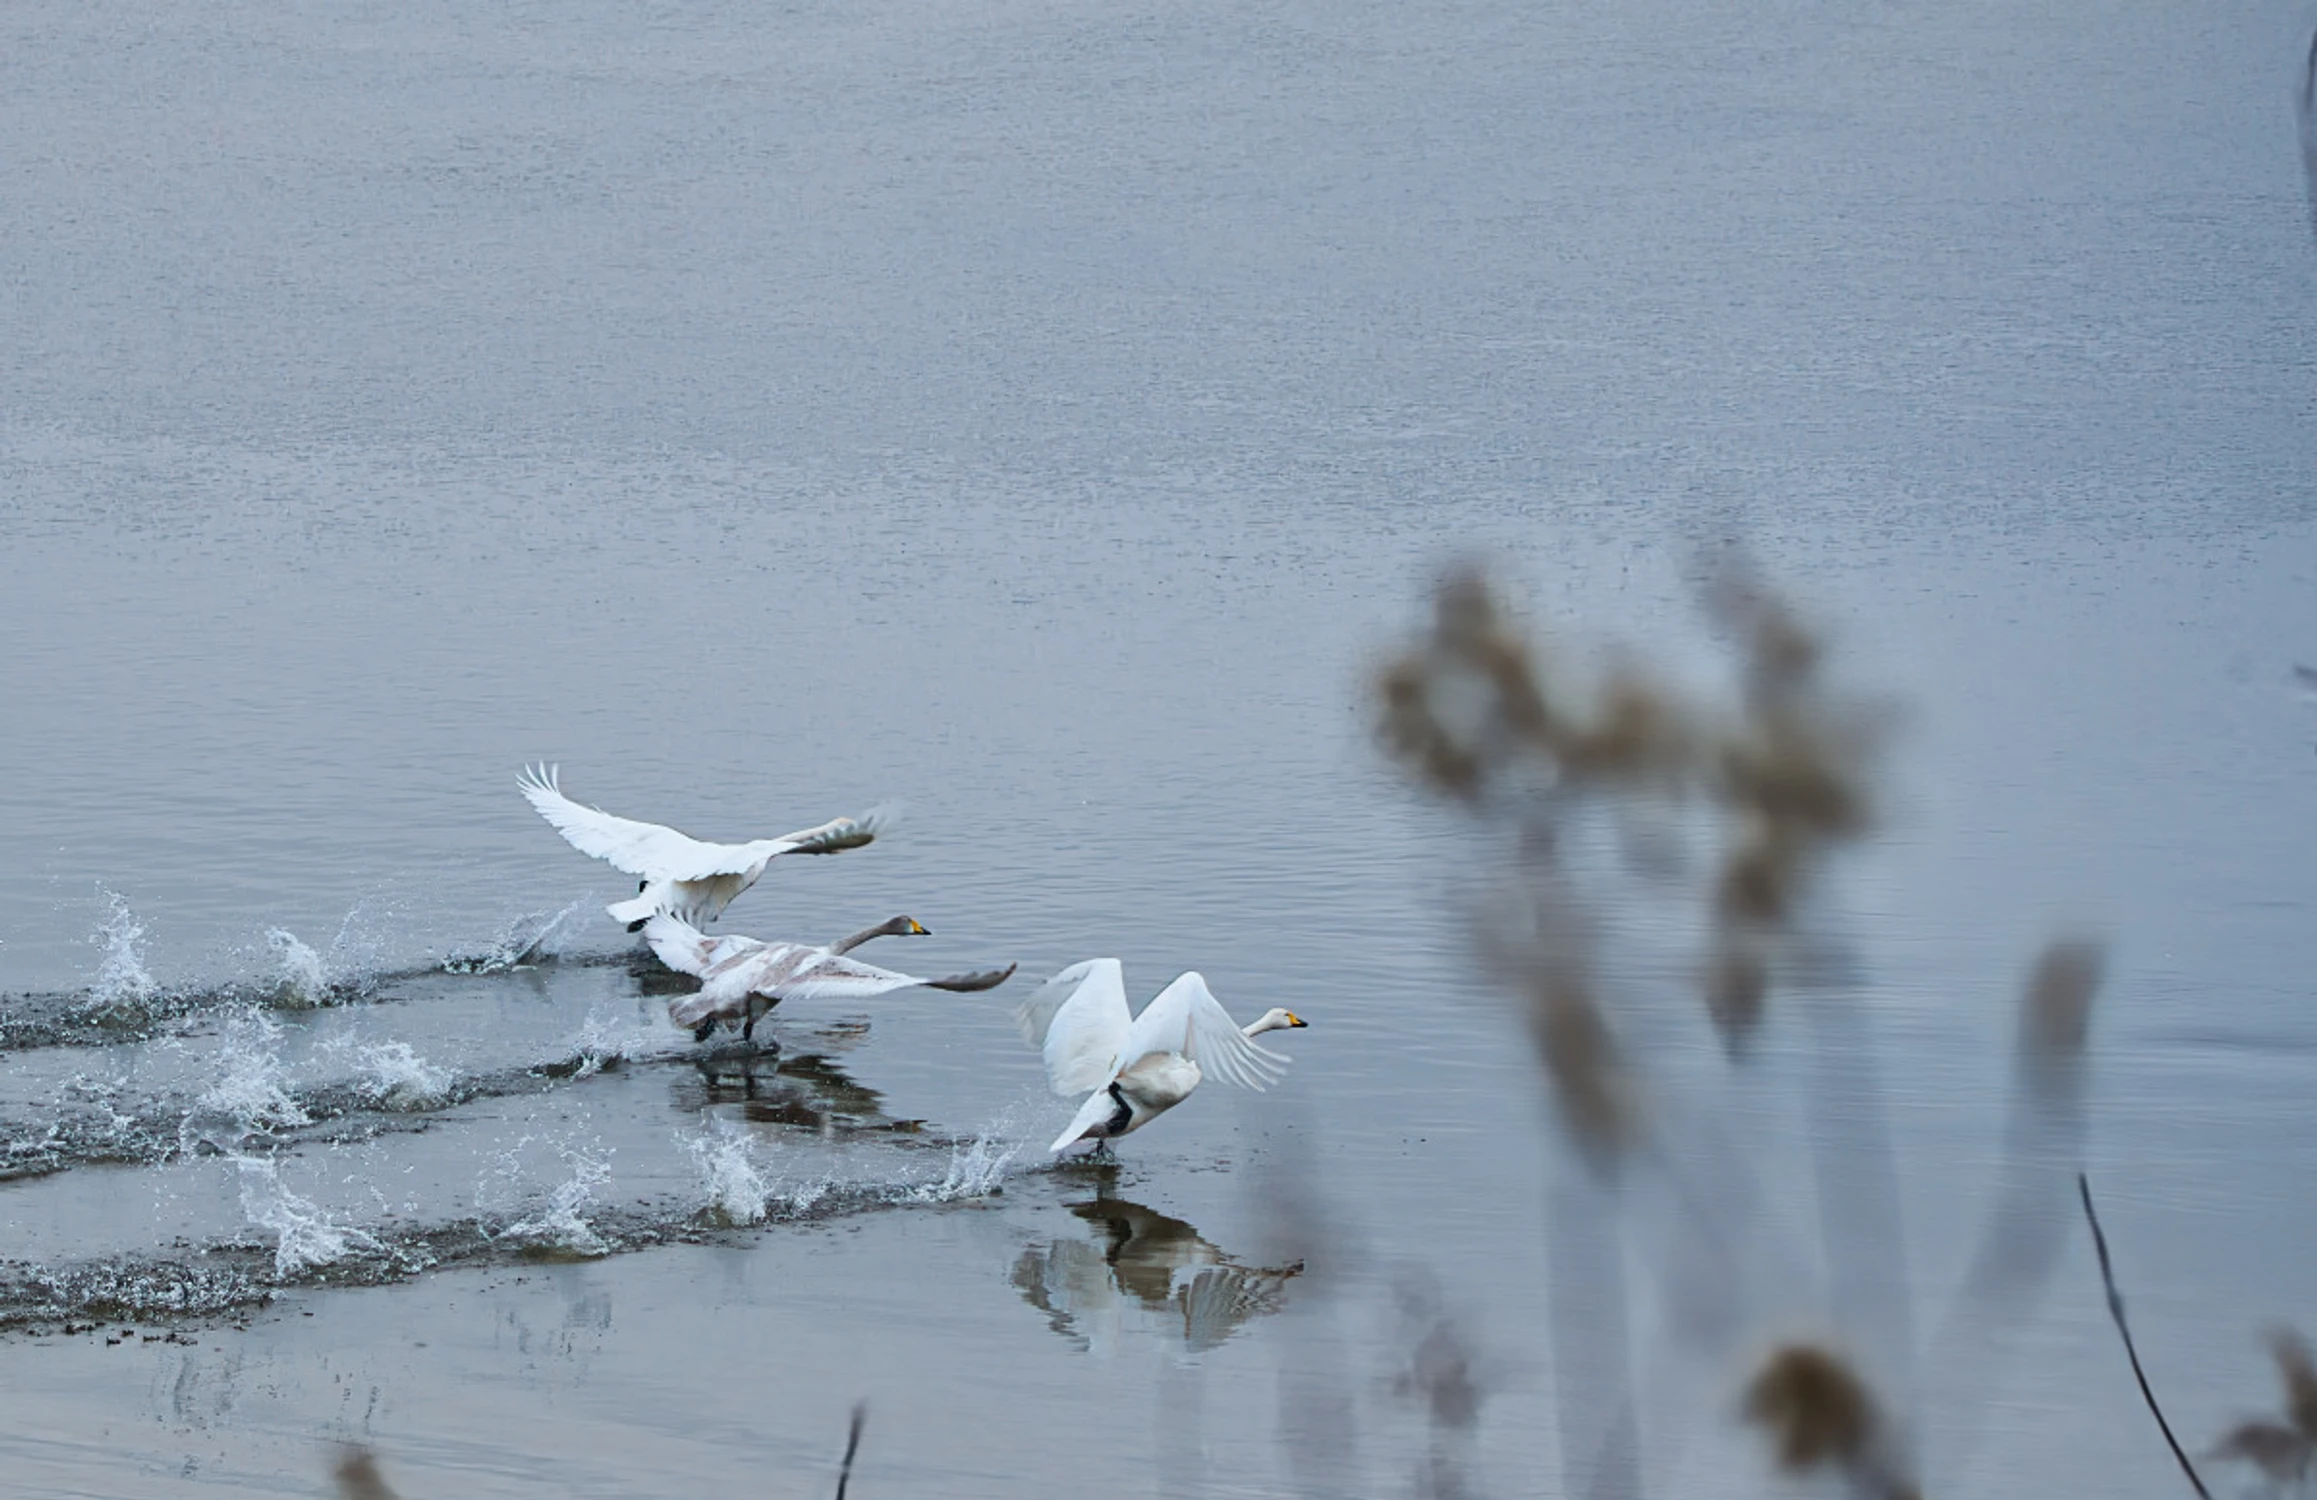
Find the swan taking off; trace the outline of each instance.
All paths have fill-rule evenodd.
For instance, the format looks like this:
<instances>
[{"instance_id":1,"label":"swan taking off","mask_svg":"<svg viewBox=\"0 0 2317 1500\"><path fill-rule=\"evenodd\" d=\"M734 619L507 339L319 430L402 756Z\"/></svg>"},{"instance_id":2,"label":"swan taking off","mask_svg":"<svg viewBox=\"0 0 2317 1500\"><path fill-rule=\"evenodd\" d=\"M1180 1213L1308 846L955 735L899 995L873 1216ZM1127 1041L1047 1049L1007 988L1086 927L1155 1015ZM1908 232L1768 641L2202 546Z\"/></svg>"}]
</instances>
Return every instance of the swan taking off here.
<instances>
[{"instance_id":1,"label":"swan taking off","mask_svg":"<svg viewBox=\"0 0 2317 1500\"><path fill-rule=\"evenodd\" d=\"M837 818L816 827L742 844L720 844L698 841L672 828L619 817L568 799L559 788L559 766L526 767L517 784L536 811L575 848L640 878L637 897L608 906L609 914L635 932L652 916L666 912L695 927L715 920L735 897L757 881L771 860L785 854L831 854L868 844L891 828L895 815L887 808L874 809L858 818Z\"/></svg>"},{"instance_id":2,"label":"swan taking off","mask_svg":"<svg viewBox=\"0 0 2317 1500\"><path fill-rule=\"evenodd\" d=\"M1080 1139L1092 1139L1103 1152L1109 1139L1135 1131L1186 1099L1209 1072L1245 1089L1261 1090L1283 1075L1288 1060L1251 1040L1264 1032L1308 1025L1293 1013L1276 1007L1243 1028L1234 1023L1197 972L1184 972L1147 1005L1139 1017L1130 1016L1120 960L1102 957L1073 965L1039 988L1015 1012L1024 1039L1041 1048L1054 1092L1066 1096L1091 1092L1066 1130L1048 1149L1056 1154Z\"/></svg>"},{"instance_id":3,"label":"swan taking off","mask_svg":"<svg viewBox=\"0 0 2317 1500\"><path fill-rule=\"evenodd\" d=\"M753 1026L783 1000L824 998L861 999L912 986L969 993L994 988L1013 975L1015 966L930 980L871 966L844 956L852 949L878 936L930 934L911 917L899 916L833 944L822 946L790 942L769 943L740 935L707 936L675 916L662 913L647 919L643 933L658 957L670 967L703 980L701 990L670 1002L670 1019L693 1030L696 1041L705 1041L719 1023L740 1022L743 1038L752 1038Z\"/></svg>"}]
</instances>

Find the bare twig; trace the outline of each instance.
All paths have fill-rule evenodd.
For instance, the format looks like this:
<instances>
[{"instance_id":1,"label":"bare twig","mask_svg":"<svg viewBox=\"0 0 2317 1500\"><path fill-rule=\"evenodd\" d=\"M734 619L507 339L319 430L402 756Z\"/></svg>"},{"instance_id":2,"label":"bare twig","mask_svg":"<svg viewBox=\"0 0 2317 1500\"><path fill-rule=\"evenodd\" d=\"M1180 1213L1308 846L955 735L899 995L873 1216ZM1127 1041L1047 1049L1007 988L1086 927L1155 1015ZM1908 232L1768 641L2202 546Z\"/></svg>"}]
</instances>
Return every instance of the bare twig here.
<instances>
[{"instance_id":1,"label":"bare twig","mask_svg":"<svg viewBox=\"0 0 2317 1500\"><path fill-rule=\"evenodd\" d=\"M2093 1204L2086 1175L2080 1172L2077 1176L2082 1205L2093 1236L2097 1257L2105 1288L2109 1312L2118 1330L2143 1397L2184 1474L2202 1500L2212 1500L2209 1491L2174 1435L2155 1397L2145 1373L2128 1326L2123 1301L2115 1283L2108 1247Z\"/></svg>"},{"instance_id":2,"label":"bare twig","mask_svg":"<svg viewBox=\"0 0 2317 1500\"><path fill-rule=\"evenodd\" d=\"M847 1445L842 1460L839 1477L834 1500L845 1500L851 1472L860 1442L865 1421L866 1401L856 1403L851 1415Z\"/></svg>"}]
</instances>

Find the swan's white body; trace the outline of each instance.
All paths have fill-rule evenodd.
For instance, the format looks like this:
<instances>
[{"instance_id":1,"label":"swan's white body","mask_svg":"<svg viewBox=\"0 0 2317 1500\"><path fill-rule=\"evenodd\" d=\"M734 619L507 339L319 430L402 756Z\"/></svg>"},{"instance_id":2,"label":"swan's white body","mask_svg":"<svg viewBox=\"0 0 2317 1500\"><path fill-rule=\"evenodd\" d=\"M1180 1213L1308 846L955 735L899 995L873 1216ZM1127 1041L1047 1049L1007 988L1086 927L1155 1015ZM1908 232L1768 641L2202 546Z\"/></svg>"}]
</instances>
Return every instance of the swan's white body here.
<instances>
[{"instance_id":1,"label":"swan's white body","mask_svg":"<svg viewBox=\"0 0 2317 1500\"><path fill-rule=\"evenodd\" d=\"M857 818L838 818L813 828L741 844L719 844L696 840L672 828L620 817L573 801L560 792L558 767L526 768L517 785L541 816L578 850L641 879L637 896L608 906L610 915L633 929L656 914L670 914L695 927L715 920L736 896L756 882L772 859L794 853L826 854L866 845L891 827L893 815L880 807Z\"/></svg>"},{"instance_id":2,"label":"swan's white body","mask_svg":"<svg viewBox=\"0 0 2317 1500\"><path fill-rule=\"evenodd\" d=\"M1139 1016L1130 1016L1119 959L1091 959L1064 970L1028 998L1015 1014L1024 1038L1042 1050L1052 1088L1060 1095L1089 1094L1074 1119L1048 1150L1057 1153L1081 1139L1102 1141L1133 1132L1184 1101L1209 1073L1241 1087L1260 1091L1283 1075L1288 1060L1251 1040L1262 1032L1307 1024L1286 1010L1276 1008L1244 1028L1234 1023L1197 972L1185 972L1156 996Z\"/></svg>"},{"instance_id":3,"label":"swan's white body","mask_svg":"<svg viewBox=\"0 0 2317 1500\"><path fill-rule=\"evenodd\" d=\"M763 1013L790 999L864 999L915 986L965 991L993 988L1015 972L1011 964L1005 970L929 979L879 968L845 956L838 946L764 941L740 935L709 936L664 912L648 919L642 931L657 956L672 968L702 979L701 990L670 1002L669 1017L680 1025L694 1029L717 1020L753 1025Z\"/></svg>"}]
</instances>

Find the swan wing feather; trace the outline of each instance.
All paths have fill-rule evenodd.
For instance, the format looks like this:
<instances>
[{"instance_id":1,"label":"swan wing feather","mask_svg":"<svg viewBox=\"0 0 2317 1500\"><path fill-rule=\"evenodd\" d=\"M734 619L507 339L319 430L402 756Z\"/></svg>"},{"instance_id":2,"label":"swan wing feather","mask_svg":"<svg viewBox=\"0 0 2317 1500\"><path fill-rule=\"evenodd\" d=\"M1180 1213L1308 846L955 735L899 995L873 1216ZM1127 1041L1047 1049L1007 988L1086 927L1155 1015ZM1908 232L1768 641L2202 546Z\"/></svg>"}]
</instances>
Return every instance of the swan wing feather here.
<instances>
[{"instance_id":1,"label":"swan wing feather","mask_svg":"<svg viewBox=\"0 0 2317 1500\"><path fill-rule=\"evenodd\" d=\"M864 999L907 988L955 981L935 981L875 966L825 951L815 960L761 993L780 999ZM995 976L981 975L957 976L963 981L984 980L987 987L1003 981L1004 973Z\"/></svg>"},{"instance_id":2,"label":"swan wing feather","mask_svg":"<svg viewBox=\"0 0 2317 1500\"><path fill-rule=\"evenodd\" d=\"M1125 992L1122 963L1117 958L1096 958L1067 967L1031 994L1014 1014L1024 1040L1041 1048L1053 1091L1063 1096L1104 1088L1118 1074L1120 1050L1132 1026Z\"/></svg>"},{"instance_id":3,"label":"swan wing feather","mask_svg":"<svg viewBox=\"0 0 2317 1500\"><path fill-rule=\"evenodd\" d=\"M722 875L746 875L772 858L794 852L829 853L870 843L894 821L890 809L877 809L858 818L842 818L776 838L729 845L700 840L669 827L622 817L574 801L560 791L558 766L528 767L518 780L519 788L541 816L580 852L604 860L620 870L652 880L695 881Z\"/></svg>"},{"instance_id":4,"label":"swan wing feather","mask_svg":"<svg viewBox=\"0 0 2317 1500\"><path fill-rule=\"evenodd\" d=\"M661 913L647 920L642 935L662 962L676 971L703 978L739 956L768 947L757 939L735 934L708 936L673 914Z\"/></svg>"},{"instance_id":5,"label":"swan wing feather","mask_svg":"<svg viewBox=\"0 0 2317 1500\"><path fill-rule=\"evenodd\" d=\"M785 834L770 842L787 846L780 853L829 854L863 846L888 833L899 822L900 808L893 804L883 804L855 817L838 817L818 826Z\"/></svg>"},{"instance_id":6,"label":"swan wing feather","mask_svg":"<svg viewBox=\"0 0 2317 1500\"><path fill-rule=\"evenodd\" d=\"M1243 1032L1209 990L1201 974L1191 970L1170 983L1138 1016L1119 1054L1122 1060L1100 1086L1106 1086L1122 1068L1152 1053L1175 1052L1197 1064L1203 1074L1216 1076L1239 1087L1260 1091L1283 1076L1288 1059L1256 1043Z\"/></svg>"},{"instance_id":7,"label":"swan wing feather","mask_svg":"<svg viewBox=\"0 0 2317 1500\"><path fill-rule=\"evenodd\" d=\"M704 843L672 828L622 817L574 801L560 791L558 767L531 767L518 779L519 788L538 813L578 851L603 860L628 873L655 880L693 880L717 874L743 873L761 858L756 845L729 846ZM759 841L768 846L777 841Z\"/></svg>"}]
</instances>

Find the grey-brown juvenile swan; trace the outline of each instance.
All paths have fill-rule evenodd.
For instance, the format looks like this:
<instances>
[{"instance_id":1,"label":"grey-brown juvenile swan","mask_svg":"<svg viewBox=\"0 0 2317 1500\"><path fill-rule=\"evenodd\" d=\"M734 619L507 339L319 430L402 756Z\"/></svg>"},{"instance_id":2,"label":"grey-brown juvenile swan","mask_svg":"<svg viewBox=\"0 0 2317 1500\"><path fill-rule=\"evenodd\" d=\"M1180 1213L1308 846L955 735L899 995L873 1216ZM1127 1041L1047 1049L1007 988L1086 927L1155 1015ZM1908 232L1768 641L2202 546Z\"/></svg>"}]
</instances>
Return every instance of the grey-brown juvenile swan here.
<instances>
[{"instance_id":1,"label":"grey-brown juvenile swan","mask_svg":"<svg viewBox=\"0 0 2317 1500\"><path fill-rule=\"evenodd\" d=\"M860 999L914 986L969 993L995 988L1014 973L1016 965L931 980L879 968L845 956L854 948L878 936L929 934L911 917L899 916L826 946L789 942L770 943L739 935L710 937L665 912L647 919L643 931L654 952L670 967L703 980L701 990L670 1002L670 1019L694 1031L695 1040L705 1041L719 1024L740 1023L743 1038L752 1038L754 1024L783 1000L823 998Z\"/></svg>"}]
</instances>

